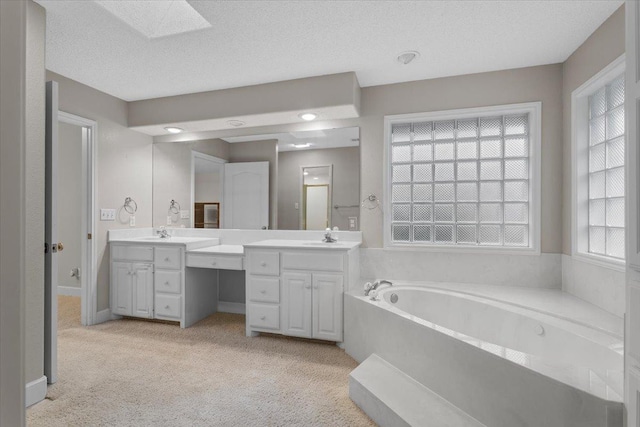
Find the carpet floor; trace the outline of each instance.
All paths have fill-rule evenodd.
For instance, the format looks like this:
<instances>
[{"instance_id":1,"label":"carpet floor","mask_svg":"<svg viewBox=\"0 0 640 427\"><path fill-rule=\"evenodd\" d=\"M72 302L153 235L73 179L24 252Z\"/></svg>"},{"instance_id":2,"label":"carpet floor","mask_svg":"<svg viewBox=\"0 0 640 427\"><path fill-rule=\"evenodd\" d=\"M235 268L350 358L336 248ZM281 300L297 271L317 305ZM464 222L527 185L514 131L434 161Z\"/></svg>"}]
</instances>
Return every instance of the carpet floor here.
<instances>
[{"instance_id":1,"label":"carpet floor","mask_svg":"<svg viewBox=\"0 0 640 427\"><path fill-rule=\"evenodd\" d=\"M244 337L244 315L218 313L184 330L175 325L129 319L113 321L90 327L80 326L80 300L76 297L59 296L59 381L48 388L47 399L27 410L27 421L30 426L369 426L376 425L348 398L348 374L358 364L342 350L332 344L275 336Z\"/></svg>"}]
</instances>

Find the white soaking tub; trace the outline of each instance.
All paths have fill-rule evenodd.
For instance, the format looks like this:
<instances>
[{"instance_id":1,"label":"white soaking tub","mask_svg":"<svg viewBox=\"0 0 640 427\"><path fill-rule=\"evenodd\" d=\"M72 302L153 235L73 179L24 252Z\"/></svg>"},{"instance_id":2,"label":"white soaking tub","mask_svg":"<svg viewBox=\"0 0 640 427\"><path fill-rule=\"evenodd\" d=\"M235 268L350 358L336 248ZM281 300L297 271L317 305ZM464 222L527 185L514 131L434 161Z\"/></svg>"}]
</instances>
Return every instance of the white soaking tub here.
<instances>
[{"instance_id":1,"label":"white soaking tub","mask_svg":"<svg viewBox=\"0 0 640 427\"><path fill-rule=\"evenodd\" d=\"M487 426L504 427L531 426L596 426L607 427L622 426L623 364L623 340L618 331L592 320L608 317L598 309L559 291L440 284L429 286L396 285L380 290L376 302L362 295L350 294L345 297L345 348L350 355L361 362L374 352ZM536 300L535 309L526 307L527 302Z\"/></svg>"}]
</instances>

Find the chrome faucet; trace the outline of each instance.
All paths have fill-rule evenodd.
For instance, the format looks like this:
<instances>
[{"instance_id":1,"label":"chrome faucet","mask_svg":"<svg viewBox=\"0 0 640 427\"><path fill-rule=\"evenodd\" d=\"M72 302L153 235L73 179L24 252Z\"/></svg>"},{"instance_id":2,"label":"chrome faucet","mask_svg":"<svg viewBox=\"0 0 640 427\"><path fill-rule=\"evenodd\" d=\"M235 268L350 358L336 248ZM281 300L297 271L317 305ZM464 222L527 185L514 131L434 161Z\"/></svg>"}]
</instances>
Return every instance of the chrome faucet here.
<instances>
[{"instance_id":1,"label":"chrome faucet","mask_svg":"<svg viewBox=\"0 0 640 427\"><path fill-rule=\"evenodd\" d=\"M332 235L331 229L329 228L327 228L325 234L323 241L323 242L328 243L333 243L337 242L337 238L334 238Z\"/></svg>"},{"instance_id":2,"label":"chrome faucet","mask_svg":"<svg viewBox=\"0 0 640 427\"><path fill-rule=\"evenodd\" d=\"M170 237L168 231L165 226L160 226L157 231L157 233L160 237L161 238L166 238Z\"/></svg>"},{"instance_id":3,"label":"chrome faucet","mask_svg":"<svg viewBox=\"0 0 640 427\"><path fill-rule=\"evenodd\" d=\"M378 280L373 283L373 284L369 282L365 285L365 290L364 292L365 296L369 296L370 292L379 288L379 286L386 284L390 286L394 286L392 282L388 280Z\"/></svg>"}]
</instances>

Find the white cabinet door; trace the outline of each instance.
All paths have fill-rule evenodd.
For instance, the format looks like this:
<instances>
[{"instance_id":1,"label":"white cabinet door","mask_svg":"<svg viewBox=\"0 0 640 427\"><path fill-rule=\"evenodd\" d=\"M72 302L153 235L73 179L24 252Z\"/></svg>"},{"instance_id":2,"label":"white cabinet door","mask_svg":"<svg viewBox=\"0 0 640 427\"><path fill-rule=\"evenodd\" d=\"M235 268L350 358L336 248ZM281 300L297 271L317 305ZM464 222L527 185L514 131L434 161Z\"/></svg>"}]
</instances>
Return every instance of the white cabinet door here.
<instances>
[{"instance_id":1,"label":"white cabinet door","mask_svg":"<svg viewBox=\"0 0 640 427\"><path fill-rule=\"evenodd\" d=\"M313 338L323 339L335 341L342 341L343 330L342 325L343 291L343 276L332 274L313 274L313 317L312 321L313 327Z\"/></svg>"},{"instance_id":2,"label":"white cabinet door","mask_svg":"<svg viewBox=\"0 0 640 427\"><path fill-rule=\"evenodd\" d=\"M153 266L150 264L133 264L132 267L133 284L132 289L132 316L148 318L153 318Z\"/></svg>"},{"instance_id":3,"label":"white cabinet door","mask_svg":"<svg viewBox=\"0 0 640 427\"><path fill-rule=\"evenodd\" d=\"M293 336L308 337L312 337L311 323L312 325L311 306L312 295L311 286L311 274L305 273L284 273L282 276L283 292L282 301L282 333Z\"/></svg>"},{"instance_id":4,"label":"white cabinet door","mask_svg":"<svg viewBox=\"0 0 640 427\"><path fill-rule=\"evenodd\" d=\"M250 162L248 163L225 163L224 168L224 204L222 208L224 216L224 228L233 229L267 229L269 224L269 162Z\"/></svg>"},{"instance_id":5,"label":"white cabinet door","mask_svg":"<svg viewBox=\"0 0 640 427\"><path fill-rule=\"evenodd\" d=\"M112 312L115 314L128 316L132 315L132 283L133 285L132 267L131 263L113 262L111 272L111 279L112 283L111 292L113 292L112 301Z\"/></svg>"}]
</instances>

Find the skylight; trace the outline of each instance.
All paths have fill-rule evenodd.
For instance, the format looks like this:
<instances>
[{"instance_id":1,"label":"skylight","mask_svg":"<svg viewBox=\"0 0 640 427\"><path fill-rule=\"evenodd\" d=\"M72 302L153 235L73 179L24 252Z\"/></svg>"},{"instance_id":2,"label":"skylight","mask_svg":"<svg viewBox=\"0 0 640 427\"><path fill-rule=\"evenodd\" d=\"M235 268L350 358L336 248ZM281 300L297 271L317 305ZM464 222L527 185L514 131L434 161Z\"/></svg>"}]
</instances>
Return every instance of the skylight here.
<instances>
[{"instance_id":1,"label":"skylight","mask_svg":"<svg viewBox=\"0 0 640 427\"><path fill-rule=\"evenodd\" d=\"M149 0L121 1L95 0L95 2L134 29L150 39L179 34L211 27L210 23L201 15L185 0L169 0L165 1Z\"/></svg>"}]
</instances>

